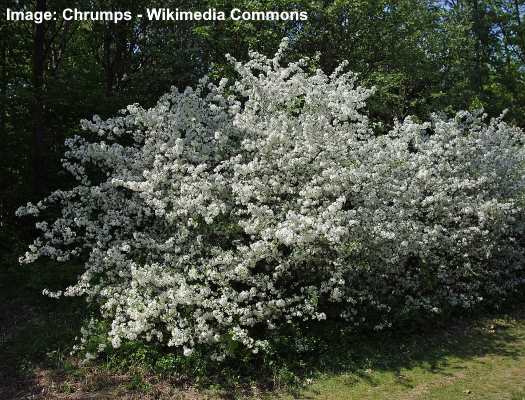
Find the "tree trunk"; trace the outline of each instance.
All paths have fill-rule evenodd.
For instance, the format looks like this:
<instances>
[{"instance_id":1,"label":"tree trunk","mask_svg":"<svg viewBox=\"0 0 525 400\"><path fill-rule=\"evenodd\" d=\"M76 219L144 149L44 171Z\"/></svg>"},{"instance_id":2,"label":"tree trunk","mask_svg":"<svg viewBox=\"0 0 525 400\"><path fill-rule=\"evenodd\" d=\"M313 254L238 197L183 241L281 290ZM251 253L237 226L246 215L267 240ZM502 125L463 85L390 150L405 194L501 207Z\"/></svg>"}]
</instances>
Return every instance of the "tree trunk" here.
<instances>
[{"instance_id":1,"label":"tree trunk","mask_svg":"<svg viewBox=\"0 0 525 400\"><path fill-rule=\"evenodd\" d=\"M2 66L1 75L0 98L0 133L2 140L6 141L6 131L7 123L6 125L7 111L6 105L7 103L7 30L4 23L3 29L1 29L0 33L2 37L1 44L1 50Z\"/></svg>"},{"instance_id":2,"label":"tree trunk","mask_svg":"<svg viewBox=\"0 0 525 400\"><path fill-rule=\"evenodd\" d=\"M105 24L104 31L103 54L103 63L105 78L105 91L107 97L111 97L113 94L114 78L113 63L111 55L112 33L111 30L112 29L109 22Z\"/></svg>"},{"instance_id":3,"label":"tree trunk","mask_svg":"<svg viewBox=\"0 0 525 400\"><path fill-rule=\"evenodd\" d=\"M482 39L481 34L481 25L479 4L478 0L473 0L472 7L473 5L473 27L475 38L475 51L474 74L474 84L477 94L481 94L482 89L481 62L482 64L481 43Z\"/></svg>"},{"instance_id":4,"label":"tree trunk","mask_svg":"<svg viewBox=\"0 0 525 400\"><path fill-rule=\"evenodd\" d=\"M32 167L33 191L35 195L42 195L47 189L47 168L46 159L45 136L44 103L43 94L45 59L45 30L44 23L34 25L32 72L33 96L32 119ZM36 11L46 11L46 0L36 0Z\"/></svg>"}]
</instances>

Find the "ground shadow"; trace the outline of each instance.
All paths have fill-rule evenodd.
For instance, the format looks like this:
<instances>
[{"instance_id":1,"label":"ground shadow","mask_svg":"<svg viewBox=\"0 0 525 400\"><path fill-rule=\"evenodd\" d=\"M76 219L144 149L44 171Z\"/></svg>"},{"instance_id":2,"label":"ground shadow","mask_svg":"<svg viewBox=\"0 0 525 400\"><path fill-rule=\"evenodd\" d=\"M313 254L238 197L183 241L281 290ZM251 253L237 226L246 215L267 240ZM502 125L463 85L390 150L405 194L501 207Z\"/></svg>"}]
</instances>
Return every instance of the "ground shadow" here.
<instances>
[{"instance_id":1,"label":"ground shadow","mask_svg":"<svg viewBox=\"0 0 525 400\"><path fill-rule=\"evenodd\" d=\"M42 288L71 284L78 271L78 267L52 268L45 264L26 267L13 264L0 266L0 399L34 398L45 397L45 389L41 384L37 368L42 366L53 368L65 358L70 350L75 337L79 331L84 312L84 305L81 299L52 299L42 295Z\"/></svg>"}]
</instances>

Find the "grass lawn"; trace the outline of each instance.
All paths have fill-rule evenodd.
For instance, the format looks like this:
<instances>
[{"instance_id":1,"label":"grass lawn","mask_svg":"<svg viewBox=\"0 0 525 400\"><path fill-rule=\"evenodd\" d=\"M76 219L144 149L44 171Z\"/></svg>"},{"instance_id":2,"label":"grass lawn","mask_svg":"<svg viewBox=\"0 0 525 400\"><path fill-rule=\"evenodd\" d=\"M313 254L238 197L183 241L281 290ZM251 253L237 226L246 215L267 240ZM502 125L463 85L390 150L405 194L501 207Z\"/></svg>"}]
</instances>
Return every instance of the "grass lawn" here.
<instances>
[{"instance_id":1,"label":"grass lawn","mask_svg":"<svg viewBox=\"0 0 525 400\"><path fill-rule=\"evenodd\" d=\"M16 273L0 277L0 382L0 400L21 399L234 399L242 398L276 400L295 399L375 399L382 400L411 399L432 399L449 400L460 399L525 400L525 304L495 315L456 320L446 326L429 327L416 332L380 334L347 338L327 347L326 351L307 362L302 372L304 377L300 384L269 390L262 385L246 383L234 387L200 388L170 377L149 374L139 370L115 371L102 361L92 365L84 365L68 353L78 332L82 303L48 299L39 295L47 276L35 274L33 281L24 280ZM50 275L49 280L56 282L56 276Z\"/></svg>"},{"instance_id":2,"label":"grass lawn","mask_svg":"<svg viewBox=\"0 0 525 400\"><path fill-rule=\"evenodd\" d=\"M309 399L407 399L428 399L445 400L458 399L525 400L525 312L516 312L510 315L473 321L465 325L461 324L437 332L427 337L421 336L410 336L396 343L390 342L382 346L380 342L366 343L363 351L370 356L369 367L357 371L323 374L305 389L301 393L300 398ZM290 399L294 396L283 396L282 398ZM357 343L356 351L360 351Z\"/></svg>"}]
</instances>

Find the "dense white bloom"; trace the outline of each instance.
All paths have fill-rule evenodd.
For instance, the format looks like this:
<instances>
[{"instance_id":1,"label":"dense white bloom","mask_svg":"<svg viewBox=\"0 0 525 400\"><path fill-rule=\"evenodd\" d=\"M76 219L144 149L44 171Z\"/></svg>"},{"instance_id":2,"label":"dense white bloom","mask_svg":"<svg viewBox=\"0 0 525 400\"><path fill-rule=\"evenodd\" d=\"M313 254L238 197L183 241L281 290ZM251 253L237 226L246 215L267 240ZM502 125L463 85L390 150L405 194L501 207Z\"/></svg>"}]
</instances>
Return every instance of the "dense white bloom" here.
<instances>
[{"instance_id":1,"label":"dense white bloom","mask_svg":"<svg viewBox=\"0 0 525 400\"><path fill-rule=\"evenodd\" d=\"M312 74L299 62L281 66L286 41L272 60L254 52L245 64L232 59L239 78L232 83L222 80L217 86L203 79L195 90L171 91L149 110L131 104L116 118L81 122L88 134L68 139L63 165L79 182L69 191L56 191L41 203L19 208L18 215L35 214L57 203L62 213L55 221L36 225L43 232L21 260L28 263L43 255L62 261L74 256L86 256L85 271L64 295L83 295L100 306L101 314L112 322L109 337L116 348L125 339L157 340L178 347L188 356L198 344L213 346L213 358L222 359L232 339L255 353L268 349L267 333L287 322L344 318L354 325L367 324L378 329L391 326L392 320L419 312L436 313L451 307L470 307L484 299L503 300L524 283L522 239L524 164L523 133L498 119L487 122L480 116L462 112L450 121L436 116L431 122L419 124L409 118L381 137L374 134L369 120L361 111L372 91L355 85L355 76L341 67L329 76L319 70Z\"/></svg>"}]
</instances>

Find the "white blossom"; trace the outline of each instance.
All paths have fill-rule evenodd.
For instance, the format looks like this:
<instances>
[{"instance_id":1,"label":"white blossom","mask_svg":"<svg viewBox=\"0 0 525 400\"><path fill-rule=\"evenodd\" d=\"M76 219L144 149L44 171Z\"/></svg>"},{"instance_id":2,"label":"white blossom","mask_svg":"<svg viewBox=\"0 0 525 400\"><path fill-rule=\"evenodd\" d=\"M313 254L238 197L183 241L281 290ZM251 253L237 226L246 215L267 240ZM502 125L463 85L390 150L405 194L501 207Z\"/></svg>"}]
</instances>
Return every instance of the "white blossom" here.
<instances>
[{"instance_id":1,"label":"white blossom","mask_svg":"<svg viewBox=\"0 0 525 400\"><path fill-rule=\"evenodd\" d=\"M63 164L79 183L69 191L56 191L40 203L19 208L17 215L38 215L40 211L57 205L61 215L55 220L36 224L42 232L20 261L31 262L43 255L63 262L70 257L86 257L85 269L75 285L65 290L64 295L85 295L87 300L98 305L102 316L112 322L108 337L115 348L125 340L157 340L179 348L187 356L199 345L213 346L213 357L220 361L228 351L228 340L237 341L254 353L268 350L267 333L289 322L343 318L351 325L369 324L379 330L391 326L394 319L420 313L437 313L449 307L469 308L482 301L502 301L524 285L523 241L524 167L523 132L497 119L488 122L481 116L464 112L449 120L436 116L428 123L418 123L409 118L396 124L388 134L378 137L363 110L372 91L356 85L356 77L342 66L329 76L319 70L309 73L303 61L282 65L282 58L287 44L285 40L272 60L253 52L246 64L231 59L239 77L231 83L223 79L217 87L204 78L196 89L171 90L150 110L132 104L117 117L81 122L85 134L68 139Z\"/></svg>"}]
</instances>

